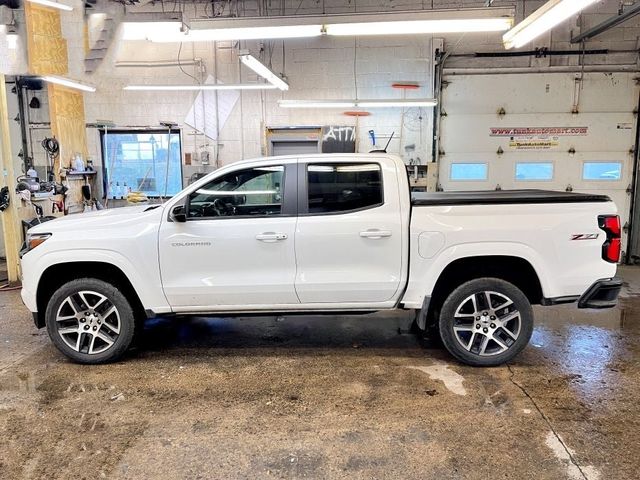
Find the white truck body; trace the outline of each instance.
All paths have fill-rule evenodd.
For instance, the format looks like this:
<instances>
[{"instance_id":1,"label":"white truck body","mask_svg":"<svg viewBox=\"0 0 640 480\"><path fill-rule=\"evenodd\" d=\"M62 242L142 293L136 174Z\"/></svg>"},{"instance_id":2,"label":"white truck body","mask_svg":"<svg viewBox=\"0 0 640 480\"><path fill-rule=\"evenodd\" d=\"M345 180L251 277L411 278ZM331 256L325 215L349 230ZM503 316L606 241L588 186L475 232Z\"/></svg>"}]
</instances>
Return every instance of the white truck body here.
<instances>
[{"instance_id":1,"label":"white truck body","mask_svg":"<svg viewBox=\"0 0 640 480\"><path fill-rule=\"evenodd\" d=\"M40 246L25 252L22 258L23 283L22 298L40 326L44 326L43 282L51 283L50 269L60 272L77 264L114 267L127 278L147 316L175 313L369 311L399 308L425 310L444 271L460 260L475 258L511 258L529 266L520 274L538 277L526 281L539 286L539 298L530 298L532 304L575 301L599 280L614 278L617 264L603 259L603 243L606 239L597 217L616 215L616 206L604 197L548 192L487 192L418 194L411 197L405 166L400 158L386 154L336 154L276 157L240 162L218 169L157 208L138 206L69 216L31 228L29 235L51 234ZM197 192L203 193L212 180L249 168L284 169L283 214L268 216L221 216L174 221L171 214ZM346 212L316 214L305 210L300 195L307 187L304 176L309 164L326 168L327 164L353 170L359 165L378 164L382 173L383 202L370 207ZM509 271L510 280L520 273Z\"/></svg>"}]
</instances>

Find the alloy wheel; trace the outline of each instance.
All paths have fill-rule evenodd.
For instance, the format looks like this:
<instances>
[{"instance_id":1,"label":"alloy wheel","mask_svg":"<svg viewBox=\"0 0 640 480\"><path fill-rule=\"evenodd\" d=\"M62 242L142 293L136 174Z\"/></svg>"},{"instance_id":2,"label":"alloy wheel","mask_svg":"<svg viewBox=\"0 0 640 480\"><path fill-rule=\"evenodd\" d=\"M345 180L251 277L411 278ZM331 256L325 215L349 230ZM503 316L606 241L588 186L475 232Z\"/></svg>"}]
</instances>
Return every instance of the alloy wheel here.
<instances>
[{"instance_id":1,"label":"alloy wheel","mask_svg":"<svg viewBox=\"0 0 640 480\"><path fill-rule=\"evenodd\" d=\"M56 315L56 330L66 345L75 351L91 355L102 353L111 348L116 341L120 333L121 324L120 315L117 308L109 298L102 294L87 289L70 295L62 301Z\"/></svg>"},{"instance_id":2,"label":"alloy wheel","mask_svg":"<svg viewBox=\"0 0 640 480\"><path fill-rule=\"evenodd\" d=\"M468 351L480 356L489 356L501 354L508 350L517 341L522 325L521 313L516 309L514 302L504 294L493 291L482 291L473 294L464 299L455 310L453 328L456 340Z\"/></svg>"}]
</instances>

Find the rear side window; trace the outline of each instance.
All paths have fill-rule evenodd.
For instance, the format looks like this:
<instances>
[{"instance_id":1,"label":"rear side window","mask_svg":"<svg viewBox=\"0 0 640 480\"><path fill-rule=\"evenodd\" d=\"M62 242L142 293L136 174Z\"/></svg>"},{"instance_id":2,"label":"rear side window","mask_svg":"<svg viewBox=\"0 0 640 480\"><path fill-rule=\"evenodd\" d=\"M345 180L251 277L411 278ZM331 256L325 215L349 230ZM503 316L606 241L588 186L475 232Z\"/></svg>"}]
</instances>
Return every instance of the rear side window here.
<instances>
[{"instance_id":1,"label":"rear side window","mask_svg":"<svg viewBox=\"0 0 640 480\"><path fill-rule=\"evenodd\" d=\"M321 164L309 164L307 168L308 208L309 213L314 214L347 212L382 205L383 199L382 172L379 164L371 163L325 163Z\"/></svg>"}]
</instances>

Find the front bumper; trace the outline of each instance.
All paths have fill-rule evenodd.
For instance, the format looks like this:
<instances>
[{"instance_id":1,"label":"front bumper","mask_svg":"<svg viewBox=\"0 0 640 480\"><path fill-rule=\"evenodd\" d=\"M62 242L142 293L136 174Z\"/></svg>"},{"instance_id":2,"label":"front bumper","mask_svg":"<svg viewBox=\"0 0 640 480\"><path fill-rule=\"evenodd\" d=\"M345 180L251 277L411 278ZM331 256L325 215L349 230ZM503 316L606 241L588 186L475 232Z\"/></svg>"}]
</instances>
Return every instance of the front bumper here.
<instances>
[{"instance_id":1,"label":"front bumper","mask_svg":"<svg viewBox=\"0 0 640 480\"><path fill-rule=\"evenodd\" d=\"M595 282L578 300L578 308L591 308L598 309L614 307L616 305L618 296L622 287L622 279L615 277L610 279L602 279Z\"/></svg>"}]
</instances>

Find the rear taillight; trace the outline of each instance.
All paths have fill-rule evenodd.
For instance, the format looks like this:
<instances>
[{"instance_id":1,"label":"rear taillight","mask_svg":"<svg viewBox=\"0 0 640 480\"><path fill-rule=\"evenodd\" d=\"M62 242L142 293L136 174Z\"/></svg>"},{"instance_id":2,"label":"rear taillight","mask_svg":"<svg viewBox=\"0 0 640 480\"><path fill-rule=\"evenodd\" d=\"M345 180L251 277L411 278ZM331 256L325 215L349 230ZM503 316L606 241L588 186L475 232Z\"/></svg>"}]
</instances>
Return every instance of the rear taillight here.
<instances>
[{"instance_id":1,"label":"rear taillight","mask_svg":"<svg viewBox=\"0 0 640 480\"><path fill-rule=\"evenodd\" d=\"M606 232L606 240L602 247L602 257L606 262L616 263L619 261L621 250L621 229L619 216L615 215L600 215L598 218L598 222L599 228Z\"/></svg>"}]
</instances>

